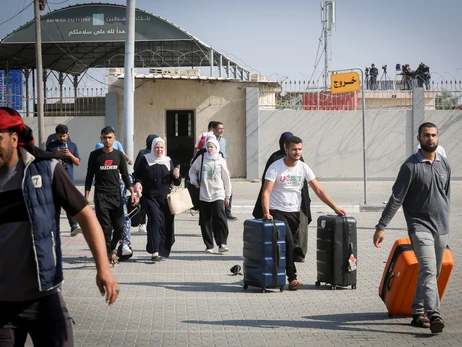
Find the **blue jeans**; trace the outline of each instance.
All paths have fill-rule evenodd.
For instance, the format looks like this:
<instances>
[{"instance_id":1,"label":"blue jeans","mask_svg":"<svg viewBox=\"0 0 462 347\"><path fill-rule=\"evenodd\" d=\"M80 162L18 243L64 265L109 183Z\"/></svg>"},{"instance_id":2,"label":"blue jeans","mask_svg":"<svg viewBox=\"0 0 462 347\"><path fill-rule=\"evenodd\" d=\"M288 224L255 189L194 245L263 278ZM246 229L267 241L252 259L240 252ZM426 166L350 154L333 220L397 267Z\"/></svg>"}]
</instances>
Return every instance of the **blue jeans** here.
<instances>
[{"instance_id":1,"label":"blue jeans","mask_svg":"<svg viewBox=\"0 0 462 347\"><path fill-rule=\"evenodd\" d=\"M448 243L449 235L434 235L430 232L416 232L410 235L411 240L419 265L419 270L414 298L412 306L412 311L414 315L423 315L426 310L428 317L440 317L440 301L438 291L437 282L441 269L445 250Z\"/></svg>"}]
</instances>

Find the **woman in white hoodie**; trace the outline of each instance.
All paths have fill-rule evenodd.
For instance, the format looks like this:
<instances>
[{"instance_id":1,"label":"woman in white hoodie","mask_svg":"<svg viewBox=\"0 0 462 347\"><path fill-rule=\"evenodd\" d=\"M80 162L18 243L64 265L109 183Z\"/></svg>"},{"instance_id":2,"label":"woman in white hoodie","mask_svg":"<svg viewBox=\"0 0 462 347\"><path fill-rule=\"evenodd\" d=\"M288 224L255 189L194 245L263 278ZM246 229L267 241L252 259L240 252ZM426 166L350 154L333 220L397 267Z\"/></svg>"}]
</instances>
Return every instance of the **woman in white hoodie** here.
<instances>
[{"instance_id":1,"label":"woman in white hoodie","mask_svg":"<svg viewBox=\"0 0 462 347\"><path fill-rule=\"evenodd\" d=\"M192 184L199 188L200 185L200 194L199 221L201 228L202 237L205 245L207 253L213 253L214 243L214 238L220 254L228 251L227 240L229 232L225 210L225 205L229 204L229 198L231 194L231 182L226 162L224 158L219 153L219 146L218 141L211 137L207 139L206 147L207 151L203 155L198 157L193 163L189 171L189 176Z\"/></svg>"}]
</instances>

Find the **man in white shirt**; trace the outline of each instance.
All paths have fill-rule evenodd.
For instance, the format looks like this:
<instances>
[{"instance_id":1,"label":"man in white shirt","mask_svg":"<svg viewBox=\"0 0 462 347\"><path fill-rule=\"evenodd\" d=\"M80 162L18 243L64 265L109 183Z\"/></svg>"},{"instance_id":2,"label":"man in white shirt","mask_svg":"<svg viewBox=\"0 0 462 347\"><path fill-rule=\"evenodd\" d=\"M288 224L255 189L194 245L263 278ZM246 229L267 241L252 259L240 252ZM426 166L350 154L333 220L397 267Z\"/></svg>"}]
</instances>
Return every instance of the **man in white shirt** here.
<instances>
[{"instance_id":1,"label":"man in white shirt","mask_svg":"<svg viewBox=\"0 0 462 347\"><path fill-rule=\"evenodd\" d=\"M194 150L194 154L196 154L197 151L205 147L207 139L210 135L214 135L214 131L213 130L216 125L216 122L214 121L210 121L208 125L208 131L206 132L201 133L198 137L196 141Z\"/></svg>"},{"instance_id":2,"label":"man in white shirt","mask_svg":"<svg viewBox=\"0 0 462 347\"><path fill-rule=\"evenodd\" d=\"M341 216L346 214L344 210L339 208L335 204L317 181L313 172L306 163L299 160L302 156L303 148L302 140L296 136L292 136L285 141L286 157L280 159L271 164L266 173L262 196L263 219L270 220L274 219L284 221L286 225L286 269L289 285L289 290L296 290L302 288L302 283L297 280L296 268L294 263L293 244L294 235L299 228L300 220L301 192L305 178L318 197L327 205L333 209L335 213Z\"/></svg>"},{"instance_id":3,"label":"man in white shirt","mask_svg":"<svg viewBox=\"0 0 462 347\"><path fill-rule=\"evenodd\" d=\"M220 151L222 155L225 159L227 162L227 144L226 140L223 136L224 130L224 126L222 122L218 121L216 121L213 128L214 135L216 136L218 143L219 141ZM232 195L231 195L229 200L229 204L225 207L226 216L228 220L234 221L238 220L238 217L234 216L231 211L232 205ZM229 170L229 165L228 167L228 172Z\"/></svg>"}]
</instances>

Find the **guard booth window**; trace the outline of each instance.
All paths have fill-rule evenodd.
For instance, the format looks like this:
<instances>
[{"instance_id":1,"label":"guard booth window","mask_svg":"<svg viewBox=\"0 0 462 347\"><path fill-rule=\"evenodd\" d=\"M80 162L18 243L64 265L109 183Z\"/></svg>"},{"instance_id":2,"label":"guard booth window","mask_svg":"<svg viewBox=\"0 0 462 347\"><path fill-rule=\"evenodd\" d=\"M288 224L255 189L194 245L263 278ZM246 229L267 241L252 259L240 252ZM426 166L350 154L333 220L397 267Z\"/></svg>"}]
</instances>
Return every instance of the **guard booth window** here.
<instances>
[{"instance_id":1,"label":"guard booth window","mask_svg":"<svg viewBox=\"0 0 462 347\"><path fill-rule=\"evenodd\" d=\"M179 164L181 165L180 170L182 176L185 177L189 171L190 161L193 156L194 144L194 110L168 110L166 113L166 123L167 127L166 131L167 137L166 142L168 151L167 155L172 159L175 166Z\"/></svg>"}]
</instances>

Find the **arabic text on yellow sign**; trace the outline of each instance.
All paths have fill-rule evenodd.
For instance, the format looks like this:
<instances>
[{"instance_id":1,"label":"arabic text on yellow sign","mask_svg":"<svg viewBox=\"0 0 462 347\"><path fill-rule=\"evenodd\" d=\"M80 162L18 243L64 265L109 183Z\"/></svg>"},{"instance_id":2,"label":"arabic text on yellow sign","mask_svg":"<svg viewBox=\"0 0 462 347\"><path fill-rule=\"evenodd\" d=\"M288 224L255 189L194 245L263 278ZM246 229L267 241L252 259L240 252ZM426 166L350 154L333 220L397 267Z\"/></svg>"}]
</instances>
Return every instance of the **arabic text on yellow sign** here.
<instances>
[{"instance_id":1,"label":"arabic text on yellow sign","mask_svg":"<svg viewBox=\"0 0 462 347\"><path fill-rule=\"evenodd\" d=\"M354 91L360 91L360 80L358 72L348 72L350 73L331 74L331 93L333 94L349 92Z\"/></svg>"}]
</instances>

